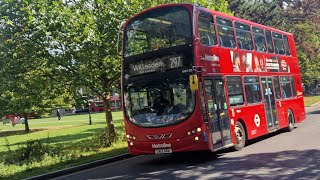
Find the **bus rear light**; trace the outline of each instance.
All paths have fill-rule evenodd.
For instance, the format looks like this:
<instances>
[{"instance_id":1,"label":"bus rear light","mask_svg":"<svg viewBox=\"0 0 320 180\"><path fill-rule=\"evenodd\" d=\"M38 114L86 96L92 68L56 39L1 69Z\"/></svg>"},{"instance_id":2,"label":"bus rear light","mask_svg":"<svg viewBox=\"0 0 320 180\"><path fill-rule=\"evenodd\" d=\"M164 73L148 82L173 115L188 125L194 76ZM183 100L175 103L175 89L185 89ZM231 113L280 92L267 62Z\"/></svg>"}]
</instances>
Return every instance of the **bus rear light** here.
<instances>
[{"instance_id":1,"label":"bus rear light","mask_svg":"<svg viewBox=\"0 0 320 180\"><path fill-rule=\"evenodd\" d=\"M131 137L133 138L131 139L136 140L136 137L134 136Z\"/></svg>"},{"instance_id":2,"label":"bus rear light","mask_svg":"<svg viewBox=\"0 0 320 180\"><path fill-rule=\"evenodd\" d=\"M195 132L195 130L192 130L192 134L196 133Z\"/></svg>"},{"instance_id":3,"label":"bus rear light","mask_svg":"<svg viewBox=\"0 0 320 180\"><path fill-rule=\"evenodd\" d=\"M199 139L199 137L197 136L193 139L196 141L200 140Z\"/></svg>"},{"instance_id":4,"label":"bus rear light","mask_svg":"<svg viewBox=\"0 0 320 180\"><path fill-rule=\"evenodd\" d=\"M197 128L197 132L200 133L201 132L201 128Z\"/></svg>"},{"instance_id":5,"label":"bus rear light","mask_svg":"<svg viewBox=\"0 0 320 180\"><path fill-rule=\"evenodd\" d=\"M189 132L187 132L188 135L192 135L191 134L190 130Z\"/></svg>"},{"instance_id":6,"label":"bus rear light","mask_svg":"<svg viewBox=\"0 0 320 180\"><path fill-rule=\"evenodd\" d=\"M132 138L131 137L131 136L127 134L126 137L128 139Z\"/></svg>"},{"instance_id":7,"label":"bus rear light","mask_svg":"<svg viewBox=\"0 0 320 180\"><path fill-rule=\"evenodd\" d=\"M128 143L131 145L129 146L133 146L133 142Z\"/></svg>"}]
</instances>

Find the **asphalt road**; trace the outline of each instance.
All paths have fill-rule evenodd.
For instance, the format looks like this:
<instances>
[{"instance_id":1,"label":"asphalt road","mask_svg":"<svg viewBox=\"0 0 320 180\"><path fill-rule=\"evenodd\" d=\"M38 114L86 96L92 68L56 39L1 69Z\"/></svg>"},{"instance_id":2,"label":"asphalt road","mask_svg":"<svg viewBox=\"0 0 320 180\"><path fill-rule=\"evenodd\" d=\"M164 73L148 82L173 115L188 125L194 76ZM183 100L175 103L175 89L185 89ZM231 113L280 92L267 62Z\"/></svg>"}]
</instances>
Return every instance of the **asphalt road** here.
<instances>
[{"instance_id":1,"label":"asphalt road","mask_svg":"<svg viewBox=\"0 0 320 180\"><path fill-rule=\"evenodd\" d=\"M59 180L70 179L78 180L83 179L307 179L320 179L320 105L307 109L307 119L302 123L297 125L293 132L277 132L254 141L239 152L226 151L216 154L209 152L202 152L188 153L169 155L156 155L140 156L95 168L58 178Z\"/></svg>"}]
</instances>

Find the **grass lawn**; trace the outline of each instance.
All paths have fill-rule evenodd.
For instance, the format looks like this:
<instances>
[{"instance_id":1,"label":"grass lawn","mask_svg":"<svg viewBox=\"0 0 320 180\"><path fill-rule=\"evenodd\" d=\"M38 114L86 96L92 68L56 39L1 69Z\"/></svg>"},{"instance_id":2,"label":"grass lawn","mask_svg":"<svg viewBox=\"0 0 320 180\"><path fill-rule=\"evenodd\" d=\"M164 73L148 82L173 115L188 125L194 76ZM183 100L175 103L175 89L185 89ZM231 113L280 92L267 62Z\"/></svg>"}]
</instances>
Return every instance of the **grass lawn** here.
<instances>
[{"instance_id":1,"label":"grass lawn","mask_svg":"<svg viewBox=\"0 0 320 180\"><path fill-rule=\"evenodd\" d=\"M320 102L320 96L305 96L304 98L304 102L305 106L310 106L315 103Z\"/></svg>"},{"instance_id":2,"label":"grass lawn","mask_svg":"<svg viewBox=\"0 0 320 180\"><path fill-rule=\"evenodd\" d=\"M61 147L63 150L63 155L53 157L46 155L40 160L35 160L31 162L19 164L9 164L4 162L3 158L0 158L0 179L19 179L56 170L83 163L120 154L127 153L127 144L124 139L124 126L122 112L113 112L113 118L116 131L120 139L110 147L101 147L96 145L93 138L101 133L106 127L105 114L101 113L92 114L92 125L88 125L88 114L68 116L62 116L61 122L56 118L34 119L29 119L29 124L31 132L27 134L24 133L24 125L19 124L14 127L9 124L4 125L0 124L0 154L8 154L9 151L13 152L26 146L28 141L33 140L40 140L41 142L49 144L54 147Z\"/></svg>"}]
</instances>

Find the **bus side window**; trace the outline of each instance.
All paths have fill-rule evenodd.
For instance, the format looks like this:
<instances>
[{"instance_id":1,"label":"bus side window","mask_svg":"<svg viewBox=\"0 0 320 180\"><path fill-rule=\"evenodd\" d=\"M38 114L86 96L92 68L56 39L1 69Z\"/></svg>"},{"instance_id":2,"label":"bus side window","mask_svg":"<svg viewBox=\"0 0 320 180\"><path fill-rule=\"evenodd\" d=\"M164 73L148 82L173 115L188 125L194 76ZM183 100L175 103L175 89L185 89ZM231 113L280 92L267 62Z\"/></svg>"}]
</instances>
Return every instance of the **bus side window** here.
<instances>
[{"instance_id":1,"label":"bus side window","mask_svg":"<svg viewBox=\"0 0 320 180\"><path fill-rule=\"evenodd\" d=\"M244 103L244 97L243 90L242 81L240 76L227 76L226 79L226 81L228 92L230 106L243 105Z\"/></svg>"},{"instance_id":2,"label":"bus side window","mask_svg":"<svg viewBox=\"0 0 320 180\"><path fill-rule=\"evenodd\" d=\"M261 92L260 87L259 80L257 76L245 76L244 78L244 82L246 98L248 104L257 103L261 102L262 98L261 97Z\"/></svg>"},{"instance_id":3,"label":"bus side window","mask_svg":"<svg viewBox=\"0 0 320 180\"><path fill-rule=\"evenodd\" d=\"M219 17L216 18L216 19L218 30L219 39L220 43L220 46L223 47L235 48L235 40L234 33L232 25L232 21L230 20Z\"/></svg>"},{"instance_id":4,"label":"bus side window","mask_svg":"<svg viewBox=\"0 0 320 180\"><path fill-rule=\"evenodd\" d=\"M290 81L288 76L282 76L281 75L280 80L282 91L282 95L284 99L291 98L292 96Z\"/></svg>"},{"instance_id":5,"label":"bus side window","mask_svg":"<svg viewBox=\"0 0 320 180\"><path fill-rule=\"evenodd\" d=\"M278 76L274 76L273 78L274 82L275 94L277 99L281 99L281 92L279 83L279 79Z\"/></svg>"},{"instance_id":6,"label":"bus side window","mask_svg":"<svg viewBox=\"0 0 320 180\"><path fill-rule=\"evenodd\" d=\"M241 49L249 50L253 50L253 45L252 38L250 30L250 26L245 24L240 24L242 23L235 22L236 34L236 36L238 44L238 48Z\"/></svg>"},{"instance_id":7,"label":"bus side window","mask_svg":"<svg viewBox=\"0 0 320 180\"><path fill-rule=\"evenodd\" d=\"M286 55L291 55L290 47L288 42L288 38L285 34L284 36L284 43Z\"/></svg>"},{"instance_id":8,"label":"bus side window","mask_svg":"<svg viewBox=\"0 0 320 180\"><path fill-rule=\"evenodd\" d=\"M283 44L283 39L281 34L277 33L275 33L273 32L272 34L274 42L276 53L277 54L284 55L285 53L284 47Z\"/></svg>"},{"instance_id":9,"label":"bus side window","mask_svg":"<svg viewBox=\"0 0 320 180\"><path fill-rule=\"evenodd\" d=\"M262 29L256 27L252 27L252 28L254 39L255 48L257 52L266 52L266 44L264 36L264 33Z\"/></svg>"},{"instance_id":10,"label":"bus side window","mask_svg":"<svg viewBox=\"0 0 320 180\"><path fill-rule=\"evenodd\" d=\"M268 30L265 31L267 43L268 48L268 52L270 53L274 53L274 48L272 40L271 34L272 33Z\"/></svg>"},{"instance_id":11,"label":"bus side window","mask_svg":"<svg viewBox=\"0 0 320 180\"><path fill-rule=\"evenodd\" d=\"M198 22L198 31L200 39L200 44L208 46L217 45L217 40L215 31L214 22L212 15L208 13L204 12L200 12Z\"/></svg>"},{"instance_id":12,"label":"bus side window","mask_svg":"<svg viewBox=\"0 0 320 180\"><path fill-rule=\"evenodd\" d=\"M296 97L297 95L297 93L295 83L294 76L290 76L291 86L293 94L293 97Z\"/></svg>"}]
</instances>

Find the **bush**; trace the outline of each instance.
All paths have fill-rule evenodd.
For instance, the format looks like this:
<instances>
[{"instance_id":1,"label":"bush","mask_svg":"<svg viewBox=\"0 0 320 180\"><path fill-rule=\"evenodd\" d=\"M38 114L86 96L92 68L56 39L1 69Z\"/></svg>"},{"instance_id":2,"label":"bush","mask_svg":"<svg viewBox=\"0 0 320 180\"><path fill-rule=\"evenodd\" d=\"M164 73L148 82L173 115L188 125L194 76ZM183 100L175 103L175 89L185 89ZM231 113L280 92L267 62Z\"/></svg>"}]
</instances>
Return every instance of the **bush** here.
<instances>
[{"instance_id":1,"label":"bush","mask_svg":"<svg viewBox=\"0 0 320 180\"><path fill-rule=\"evenodd\" d=\"M112 144L112 142L110 138L109 137L108 129L106 127L105 129L94 136L91 141L94 145L101 147L110 147Z\"/></svg>"},{"instance_id":2,"label":"bush","mask_svg":"<svg viewBox=\"0 0 320 180\"><path fill-rule=\"evenodd\" d=\"M35 140L27 141L26 145L24 146L19 146L17 150L13 151L10 149L10 145L7 139L6 142L6 146L8 150L5 154L4 153L3 160L4 164L26 164L31 163L34 161L41 161L46 155L52 157L56 156L60 156L63 152L63 147L58 145L59 146L52 147L54 146L50 146L50 142L48 140L45 144L39 140Z\"/></svg>"}]
</instances>

